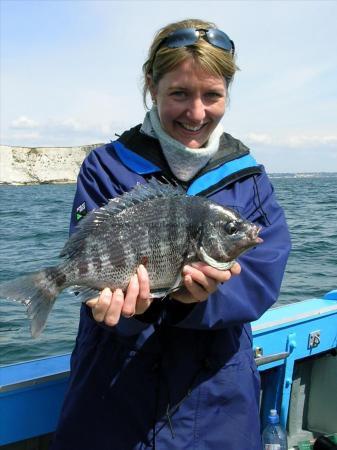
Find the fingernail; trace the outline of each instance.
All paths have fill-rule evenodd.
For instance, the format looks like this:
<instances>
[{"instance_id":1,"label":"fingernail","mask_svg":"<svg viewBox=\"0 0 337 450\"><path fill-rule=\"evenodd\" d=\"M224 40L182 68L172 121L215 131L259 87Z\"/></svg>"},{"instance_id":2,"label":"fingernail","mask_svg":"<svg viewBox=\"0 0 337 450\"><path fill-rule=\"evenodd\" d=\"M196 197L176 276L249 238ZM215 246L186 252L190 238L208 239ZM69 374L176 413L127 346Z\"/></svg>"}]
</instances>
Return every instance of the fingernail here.
<instances>
[{"instance_id":1,"label":"fingernail","mask_svg":"<svg viewBox=\"0 0 337 450\"><path fill-rule=\"evenodd\" d=\"M187 265L184 266L182 271L184 275L190 274L191 272L191 268L192 270L191 266Z\"/></svg>"},{"instance_id":2,"label":"fingernail","mask_svg":"<svg viewBox=\"0 0 337 450\"><path fill-rule=\"evenodd\" d=\"M184 278L184 280L187 284L191 284L192 282L192 277L190 275L186 275Z\"/></svg>"},{"instance_id":3,"label":"fingernail","mask_svg":"<svg viewBox=\"0 0 337 450\"><path fill-rule=\"evenodd\" d=\"M200 262L195 262L191 263L191 266L195 268L200 268L204 266L204 264Z\"/></svg>"},{"instance_id":4,"label":"fingernail","mask_svg":"<svg viewBox=\"0 0 337 450\"><path fill-rule=\"evenodd\" d=\"M98 301L98 298L94 299L91 299L86 302L86 305L90 307L92 307L96 305Z\"/></svg>"},{"instance_id":5,"label":"fingernail","mask_svg":"<svg viewBox=\"0 0 337 450\"><path fill-rule=\"evenodd\" d=\"M145 265L140 264L138 267L137 272L139 272L139 274L144 275L146 271L145 267L143 266Z\"/></svg>"},{"instance_id":6,"label":"fingernail","mask_svg":"<svg viewBox=\"0 0 337 450\"><path fill-rule=\"evenodd\" d=\"M102 292L102 294L104 297L108 297L111 295L111 291L110 288L104 288Z\"/></svg>"},{"instance_id":7,"label":"fingernail","mask_svg":"<svg viewBox=\"0 0 337 450\"><path fill-rule=\"evenodd\" d=\"M128 319L134 316L135 314L136 313L132 313L130 314L124 314L124 317Z\"/></svg>"},{"instance_id":8,"label":"fingernail","mask_svg":"<svg viewBox=\"0 0 337 450\"><path fill-rule=\"evenodd\" d=\"M120 298L124 297L123 296L123 291L120 289L116 289L115 294L117 296Z\"/></svg>"}]
</instances>

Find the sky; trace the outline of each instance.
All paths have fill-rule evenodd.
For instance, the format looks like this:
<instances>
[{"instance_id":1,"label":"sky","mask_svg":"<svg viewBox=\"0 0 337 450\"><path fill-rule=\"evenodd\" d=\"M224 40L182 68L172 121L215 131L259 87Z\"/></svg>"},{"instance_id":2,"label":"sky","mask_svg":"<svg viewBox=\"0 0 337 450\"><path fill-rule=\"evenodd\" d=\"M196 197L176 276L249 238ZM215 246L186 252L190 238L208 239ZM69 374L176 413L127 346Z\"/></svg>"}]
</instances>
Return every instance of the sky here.
<instances>
[{"instance_id":1,"label":"sky","mask_svg":"<svg viewBox=\"0 0 337 450\"><path fill-rule=\"evenodd\" d=\"M75 146L111 141L118 134L142 121L145 113L142 98L142 66L155 33L168 23L188 18L198 18L214 22L234 40L237 51L237 63L240 69L230 90L230 101L222 122L225 130L248 145L257 161L264 164L268 172L337 172L337 0L303 1L183 1L41 0L0 0L1 11L0 84L0 126L1 144L6 145L34 147L43 146Z\"/></svg>"}]
</instances>

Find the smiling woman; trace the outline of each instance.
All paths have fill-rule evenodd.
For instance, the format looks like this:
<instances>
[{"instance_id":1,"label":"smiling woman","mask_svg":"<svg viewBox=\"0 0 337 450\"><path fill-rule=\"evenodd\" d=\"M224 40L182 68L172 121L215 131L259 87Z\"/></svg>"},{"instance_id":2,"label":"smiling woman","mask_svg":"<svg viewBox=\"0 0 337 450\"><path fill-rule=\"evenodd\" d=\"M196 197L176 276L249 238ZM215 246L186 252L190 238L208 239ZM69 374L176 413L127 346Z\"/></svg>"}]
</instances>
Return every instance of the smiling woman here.
<instances>
[{"instance_id":1,"label":"smiling woman","mask_svg":"<svg viewBox=\"0 0 337 450\"><path fill-rule=\"evenodd\" d=\"M224 115L225 111L226 96L227 92L225 78L210 75L201 68L198 63L188 59L180 64L176 69L168 73L155 86L150 75L148 79L152 98L157 107L159 117L163 130L170 136L186 146L192 148L199 148L204 146Z\"/></svg>"},{"instance_id":2,"label":"smiling woman","mask_svg":"<svg viewBox=\"0 0 337 450\"><path fill-rule=\"evenodd\" d=\"M228 85L232 81L236 68L234 60L234 44L225 33L215 28L213 24L206 22L198 21L198 28L195 28L195 21L185 21L185 28L177 28L177 24L172 24L166 27L158 33L151 47L148 59L143 66L145 83L143 92L145 104L147 92L150 91L153 103L157 106L160 120L163 129L170 136L189 148L199 148L204 145L220 121L225 112Z\"/></svg>"},{"instance_id":3,"label":"smiling woman","mask_svg":"<svg viewBox=\"0 0 337 450\"><path fill-rule=\"evenodd\" d=\"M154 177L182 186L188 195L206 196L218 205L229 206L254 223L261 236L260 245L238 258L238 262L227 270L204 258L204 262L188 259L189 263L179 268L181 283L174 283L169 295L159 300L152 297L147 264L165 265L165 261L149 261L148 243L175 256L174 233L166 233L164 242L161 223L170 219L160 213L160 207L145 220L151 230L161 229L161 233L142 233L142 237L125 244L127 248L134 243L139 250L133 265L137 267L125 289L115 289L108 283L98 297L90 299L82 307L78 336L72 356L70 383L52 450L80 449L85 450L141 450L157 448L172 450L197 448L215 450L261 450L259 411L260 384L252 350L252 334L249 322L258 318L276 301L290 247L289 235L283 212L275 200L273 189L263 167L256 163L246 146L225 132L220 122L225 113L228 87L236 71L234 42L212 23L199 20L187 20L165 26L155 37L144 66L144 101L149 92L154 103L141 124L127 131L116 141L95 149L84 161L78 178L70 229L72 234L82 216L77 214L79 210L88 212L105 204L111 199ZM125 208L134 208L135 223L146 219L136 211L135 204L147 199L142 189L134 203L124 205L120 198L116 214L125 219ZM103 261L111 273L119 268L125 249L124 245L119 248L118 259ZM238 246L240 227L236 223L226 230ZM215 251L223 243L213 237L208 243ZM116 235L106 234L107 243L115 241ZM216 220L209 225L211 230L220 226ZM169 215L175 215L170 202ZM175 217L182 218L183 212L178 211ZM194 253L190 248L186 258Z\"/></svg>"}]
</instances>

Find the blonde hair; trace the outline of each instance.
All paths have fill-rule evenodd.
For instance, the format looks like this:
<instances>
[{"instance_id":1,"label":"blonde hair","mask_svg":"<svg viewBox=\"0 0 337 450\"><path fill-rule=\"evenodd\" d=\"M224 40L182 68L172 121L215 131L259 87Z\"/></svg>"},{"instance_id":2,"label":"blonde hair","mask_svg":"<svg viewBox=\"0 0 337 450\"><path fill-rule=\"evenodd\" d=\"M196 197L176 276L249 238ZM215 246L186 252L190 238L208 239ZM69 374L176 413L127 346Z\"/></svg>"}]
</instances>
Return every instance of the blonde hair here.
<instances>
[{"instance_id":1,"label":"blonde hair","mask_svg":"<svg viewBox=\"0 0 337 450\"><path fill-rule=\"evenodd\" d=\"M233 54L222 49L214 46L201 37L194 44L186 47L170 48L160 45L165 38L171 33L179 29L188 28L205 29L216 28L216 24L196 19L188 19L179 22L171 23L158 31L149 50L148 58L143 65L144 84L143 85L143 99L145 107L147 107L146 98L149 88L148 76L150 75L154 85L157 85L160 80L164 75L189 58L193 58L196 63L204 70L212 75L225 78L227 87L232 81L235 73L238 68L235 63L235 59Z\"/></svg>"}]
</instances>

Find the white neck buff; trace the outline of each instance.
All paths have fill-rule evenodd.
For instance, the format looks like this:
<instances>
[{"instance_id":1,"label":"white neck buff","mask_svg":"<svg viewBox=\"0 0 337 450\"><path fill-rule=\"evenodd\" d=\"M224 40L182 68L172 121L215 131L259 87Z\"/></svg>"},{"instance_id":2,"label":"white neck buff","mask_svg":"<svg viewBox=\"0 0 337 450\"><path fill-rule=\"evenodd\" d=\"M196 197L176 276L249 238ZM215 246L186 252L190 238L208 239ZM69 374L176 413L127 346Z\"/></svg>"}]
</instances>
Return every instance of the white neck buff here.
<instances>
[{"instance_id":1,"label":"white neck buff","mask_svg":"<svg viewBox=\"0 0 337 450\"><path fill-rule=\"evenodd\" d=\"M150 136L158 139L160 143L166 160L176 178L185 182L190 180L206 165L211 158L218 150L220 137L223 133L223 126L219 123L209 137L206 145L201 148L190 148L185 146L167 134L162 128L157 109L154 105L146 115L140 131Z\"/></svg>"}]
</instances>

